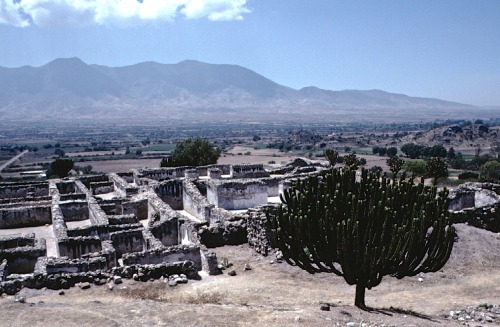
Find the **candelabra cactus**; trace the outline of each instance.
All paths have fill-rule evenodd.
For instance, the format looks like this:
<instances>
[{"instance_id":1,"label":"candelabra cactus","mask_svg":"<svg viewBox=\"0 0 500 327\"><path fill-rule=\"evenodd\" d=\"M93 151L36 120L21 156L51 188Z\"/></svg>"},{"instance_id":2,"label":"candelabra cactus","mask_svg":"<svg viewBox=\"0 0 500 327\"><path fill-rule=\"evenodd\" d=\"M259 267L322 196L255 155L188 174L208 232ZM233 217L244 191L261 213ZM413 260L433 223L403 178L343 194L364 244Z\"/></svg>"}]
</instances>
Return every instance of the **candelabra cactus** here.
<instances>
[{"instance_id":1,"label":"candelabra cactus","mask_svg":"<svg viewBox=\"0 0 500 327\"><path fill-rule=\"evenodd\" d=\"M387 274L401 279L406 276L413 276L422 272L433 272L442 268L450 256L455 234L447 208L447 189L440 192L434 187L415 184L413 180L391 180L363 169L360 179L356 180L356 172L350 169L332 169L325 173L294 182L281 196L282 203L275 214L268 214L274 234L276 242L288 263L299 266L311 273L320 272L332 272L343 277L348 284L356 286L355 306L365 309L365 289L377 286Z\"/></svg>"}]
</instances>

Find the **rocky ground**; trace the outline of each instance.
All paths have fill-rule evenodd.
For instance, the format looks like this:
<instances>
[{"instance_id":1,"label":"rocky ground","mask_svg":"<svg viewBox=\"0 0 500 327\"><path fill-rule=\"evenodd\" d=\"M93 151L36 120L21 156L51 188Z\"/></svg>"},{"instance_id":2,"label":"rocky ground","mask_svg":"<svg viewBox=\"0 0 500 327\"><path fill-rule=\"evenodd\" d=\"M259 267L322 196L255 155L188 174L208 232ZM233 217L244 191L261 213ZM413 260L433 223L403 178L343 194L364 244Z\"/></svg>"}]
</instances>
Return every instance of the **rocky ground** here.
<instances>
[{"instance_id":1,"label":"rocky ground","mask_svg":"<svg viewBox=\"0 0 500 327\"><path fill-rule=\"evenodd\" d=\"M17 296L4 296L0 298L0 326L244 326L464 326L500 326L500 235L460 224L457 228L458 238L451 257L446 266L439 272L400 279L386 277L379 286L366 292L366 304L376 309L371 312L362 311L353 306L355 288L346 284L342 278L329 274L311 275L301 269L277 262L274 257L262 257L247 246L228 246L216 249L220 261L226 259L234 265L219 276L202 276L202 280L189 282L172 287L162 281L140 282L125 280L122 284L97 286L93 285L87 289L75 287L62 293L46 289L38 290L23 289ZM237 274L231 277L228 273L233 270Z\"/></svg>"}]
</instances>

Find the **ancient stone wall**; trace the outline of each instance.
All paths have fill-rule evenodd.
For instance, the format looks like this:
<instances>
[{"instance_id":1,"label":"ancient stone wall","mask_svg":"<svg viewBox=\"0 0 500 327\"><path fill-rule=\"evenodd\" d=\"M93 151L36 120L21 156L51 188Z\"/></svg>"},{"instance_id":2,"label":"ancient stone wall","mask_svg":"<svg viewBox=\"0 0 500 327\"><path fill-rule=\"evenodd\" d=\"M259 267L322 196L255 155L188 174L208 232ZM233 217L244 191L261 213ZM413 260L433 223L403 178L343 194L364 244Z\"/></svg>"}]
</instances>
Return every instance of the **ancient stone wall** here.
<instances>
[{"instance_id":1,"label":"ancient stone wall","mask_svg":"<svg viewBox=\"0 0 500 327\"><path fill-rule=\"evenodd\" d=\"M108 215L108 220L110 225L112 225L133 224L138 222L137 216L136 216L132 214L127 214L129 215Z\"/></svg>"},{"instance_id":2,"label":"ancient stone wall","mask_svg":"<svg viewBox=\"0 0 500 327\"><path fill-rule=\"evenodd\" d=\"M59 256L64 257L62 256L68 257L72 259L76 259L81 258L81 256L85 254L94 252L98 252L102 250L101 240L95 236L81 236L77 237L69 237L62 239L57 239L57 244L59 251Z\"/></svg>"},{"instance_id":3,"label":"ancient stone wall","mask_svg":"<svg viewBox=\"0 0 500 327\"><path fill-rule=\"evenodd\" d=\"M276 210L277 206L261 206L263 207L253 208L248 211L247 225L248 237L248 244L255 249L255 251L263 255L267 256L276 246L274 238L271 227L266 215L266 210L272 213Z\"/></svg>"},{"instance_id":4,"label":"ancient stone wall","mask_svg":"<svg viewBox=\"0 0 500 327\"><path fill-rule=\"evenodd\" d=\"M59 206L63 215L65 222L78 221L89 219L89 210L88 201L84 200L62 201L60 198Z\"/></svg>"},{"instance_id":5,"label":"ancient stone wall","mask_svg":"<svg viewBox=\"0 0 500 327\"><path fill-rule=\"evenodd\" d=\"M210 221L211 211L214 207L214 204L209 203L207 199L201 194L195 184L191 180L185 179L183 182L183 200L184 210L191 214L197 218L203 221Z\"/></svg>"},{"instance_id":6,"label":"ancient stone wall","mask_svg":"<svg viewBox=\"0 0 500 327\"><path fill-rule=\"evenodd\" d=\"M114 183L110 181L104 181L102 182L91 182L89 186L89 188L94 196L95 195L96 195L109 193L114 191Z\"/></svg>"},{"instance_id":7,"label":"ancient stone wall","mask_svg":"<svg viewBox=\"0 0 500 327\"><path fill-rule=\"evenodd\" d=\"M179 221L177 217L173 217L172 219L166 219L156 222L151 225L149 229L154 236L156 238L163 244L161 245L168 246L175 245L179 244Z\"/></svg>"},{"instance_id":8,"label":"ancient stone wall","mask_svg":"<svg viewBox=\"0 0 500 327\"><path fill-rule=\"evenodd\" d=\"M33 234L33 242L32 246L27 246L7 248L0 248L0 262L7 260L10 274L26 274L33 273L36 263L39 257L47 256L46 248L46 244L45 239L35 239Z\"/></svg>"},{"instance_id":9,"label":"ancient stone wall","mask_svg":"<svg viewBox=\"0 0 500 327\"><path fill-rule=\"evenodd\" d=\"M4 208L0 208L0 229L13 228L31 227L38 226L42 226L46 224L50 224L52 221L52 207L48 203L43 205L36 205L24 207Z\"/></svg>"},{"instance_id":10,"label":"ancient stone wall","mask_svg":"<svg viewBox=\"0 0 500 327\"><path fill-rule=\"evenodd\" d=\"M231 210L237 210L246 209L268 203L267 194L267 187L264 182L257 180L220 181L214 180L210 180L208 183L207 194L208 202L220 208Z\"/></svg>"},{"instance_id":11,"label":"ancient stone wall","mask_svg":"<svg viewBox=\"0 0 500 327\"><path fill-rule=\"evenodd\" d=\"M117 258L121 258L123 254L127 253L144 251L145 245L142 229L133 229L131 230L126 230L113 232L109 235L115 249Z\"/></svg>"},{"instance_id":12,"label":"ancient stone wall","mask_svg":"<svg viewBox=\"0 0 500 327\"><path fill-rule=\"evenodd\" d=\"M139 220L143 220L148 219L149 213L148 204L148 200L143 198L142 198L131 201L124 202L120 205L122 206L122 210L121 214L124 215L134 215Z\"/></svg>"},{"instance_id":13,"label":"ancient stone wall","mask_svg":"<svg viewBox=\"0 0 500 327\"><path fill-rule=\"evenodd\" d=\"M188 260L193 262L198 268L198 271L202 269L200 249L198 246L185 246L182 245L178 246L174 246L161 250L152 250L148 251L124 254L122 258L124 265L149 264L159 264L165 262L175 262Z\"/></svg>"},{"instance_id":14,"label":"ancient stone wall","mask_svg":"<svg viewBox=\"0 0 500 327\"><path fill-rule=\"evenodd\" d=\"M167 204L174 210L183 210L183 186L182 181L178 180L168 180L157 184L153 186L154 192Z\"/></svg>"},{"instance_id":15,"label":"ancient stone wall","mask_svg":"<svg viewBox=\"0 0 500 327\"><path fill-rule=\"evenodd\" d=\"M270 177L269 173L265 170L262 164L250 164L246 165L231 165L230 174L231 178L239 179L260 178Z\"/></svg>"},{"instance_id":16,"label":"ancient stone wall","mask_svg":"<svg viewBox=\"0 0 500 327\"><path fill-rule=\"evenodd\" d=\"M75 193L76 191L76 186L74 182L72 181L63 181L56 183L56 185L60 195L67 194Z\"/></svg>"},{"instance_id":17,"label":"ancient stone wall","mask_svg":"<svg viewBox=\"0 0 500 327\"><path fill-rule=\"evenodd\" d=\"M4 249L11 248L21 247L34 246L35 242L35 234L33 233L27 233L29 234L25 234L13 236L4 236L0 237L0 251Z\"/></svg>"},{"instance_id":18,"label":"ancient stone wall","mask_svg":"<svg viewBox=\"0 0 500 327\"><path fill-rule=\"evenodd\" d=\"M136 187L128 183L126 180L115 173L111 173L107 175L109 179L113 184L113 185L115 193L122 197L132 196L137 194L139 189Z\"/></svg>"},{"instance_id":19,"label":"ancient stone wall","mask_svg":"<svg viewBox=\"0 0 500 327\"><path fill-rule=\"evenodd\" d=\"M37 196L47 196L49 193L49 186L47 182L37 182L35 183L0 183L0 198L6 199L7 198L23 198Z\"/></svg>"}]
</instances>

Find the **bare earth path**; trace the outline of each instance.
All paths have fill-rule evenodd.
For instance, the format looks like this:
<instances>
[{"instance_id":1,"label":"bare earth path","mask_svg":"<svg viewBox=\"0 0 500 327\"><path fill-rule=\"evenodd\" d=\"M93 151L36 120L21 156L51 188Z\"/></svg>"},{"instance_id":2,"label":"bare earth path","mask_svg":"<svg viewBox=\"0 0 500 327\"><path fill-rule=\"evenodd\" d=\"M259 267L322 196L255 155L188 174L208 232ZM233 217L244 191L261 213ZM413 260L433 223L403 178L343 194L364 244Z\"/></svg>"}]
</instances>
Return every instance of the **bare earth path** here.
<instances>
[{"instance_id":1,"label":"bare earth path","mask_svg":"<svg viewBox=\"0 0 500 327\"><path fill-rule=\"evenodd\" d=\"M329 274L311 275L299 268L290 266L286 263L269 263L273 258L260 256L246 245L226 247L215 249L219 258L227 257L238 275L204 276L201 281L191 281L187 284L169 287L159 281L142 283L128 280L111 291L105 286L93 286L88 290L82 290L76 287L65 291L65 295L58 295L58 291L24 289L21 294L26 296L26 303L16 303L13 297L0 298L0 326L231 326L346 326L350 322L360 326L415 326L462 326L462 323L446 318L450 311L486 303L500 305L500 235L464 225L457 225L458 240L448 263L440 272L401 279L386 277L379 286L367 292L366 301L368 305L379 309L400 308L406 312L366 312L353 307L354 287L346 284L342 278ZM500 321L485 323L471 323L471 326L500 326ZM320 302L332 303L331 311L320 311ZM244 271L245 264L249 264L252 269Z\"/></svg>"}]
</instances>

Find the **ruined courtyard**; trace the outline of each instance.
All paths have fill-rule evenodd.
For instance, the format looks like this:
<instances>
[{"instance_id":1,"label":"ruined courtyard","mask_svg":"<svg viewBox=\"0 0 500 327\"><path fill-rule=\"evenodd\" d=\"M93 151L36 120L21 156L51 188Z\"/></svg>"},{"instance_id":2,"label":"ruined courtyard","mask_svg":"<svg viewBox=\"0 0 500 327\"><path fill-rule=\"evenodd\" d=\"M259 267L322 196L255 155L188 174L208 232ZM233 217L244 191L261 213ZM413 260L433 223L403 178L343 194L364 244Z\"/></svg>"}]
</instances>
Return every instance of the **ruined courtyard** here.
<instances>
[{"instance_id":1,"label":"ruined courtyard","mask_svg":"<svg viewBox=\"0 0 500 327\"><path fill-rule=\"evenodd\" d=\"M328 168L326 164L298 158L288 164L269 170L260 165L214 165L208 166L147 169L36 182L0 183L0 292L10 296L26 294L45 299L66 293L77 304L80 288L97 287L92 296L109 299L109 291L121 284L139 288L135 283L151 282L154 286L184 284L188 279L199 280L192 287L221 297L219 303L238 303L236 311L245 311L245 321L249 321L260 300L270 306L267 311L274 311L278 321L265 320L264 325L290 325L304 320L315 326L321 323L307 310L319 311L319 300L329 303L333 311L349 310L350 297L337 294L339 289L352 292L338 277L328 276L308 277L306 273L281 262L273 243L273 239L264 211L279 202L279 194L295 179L314 174ZM467 183L451 191L449 208L458 227L458 242L465 242L462 232L488 241L494 249L499 246L500 217L500 185L488 183ZM446 271L409 279L404 282L389 282L387 290L380 286L382 298L373 303L377 306L397 303L396 294L403 297L396 288L426 280L426 287L451 279L453 283L461 283L457 288L472 287L471 282L484 283L489 289L484 298L495 299L495 278L486 278L499 268L500 257L495 250L481 248L473 249L463 243L451 254L452 273ZM282 313L269 303L273 301L290 306L282 297L293 298L294 289L288 280L299 287L308 287L306 301L312 301L307 308L286 310ZM494 256L482 263L483 271L474 275L475 281L467 280L476 255ZM334 303L328 294L319 290L325 282L329 285L331 279L336 280L335 286L328 290L342 299ZM411 300L409 310L425 311L425 300ZM451 311L453 303L464 308L469 303L463 296L448 305ZM182 305L185 301L178 292L172 294L172 302ZM271 282L265 288L277 295L273 300L258 284ZM483 316L483 323L492 325L500 319L492 312L492 322ZM427 287L419 297L429 296L434 291ZM450 298L449 290L436 291L443 292L444 301ZM210 325L199 321L190 326ZM470 258L459 258L465 250ZM220 325L231 325L223 318ZM147 318L147 325L155 325ZM404 319L396 326L404 326ZM357 320L351 317L344 322ZM455 322L449 316L448 323Z\"/></svg>"}]
</instances>

